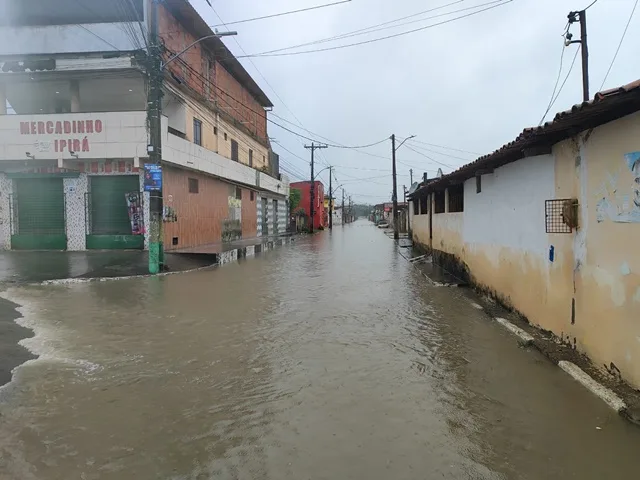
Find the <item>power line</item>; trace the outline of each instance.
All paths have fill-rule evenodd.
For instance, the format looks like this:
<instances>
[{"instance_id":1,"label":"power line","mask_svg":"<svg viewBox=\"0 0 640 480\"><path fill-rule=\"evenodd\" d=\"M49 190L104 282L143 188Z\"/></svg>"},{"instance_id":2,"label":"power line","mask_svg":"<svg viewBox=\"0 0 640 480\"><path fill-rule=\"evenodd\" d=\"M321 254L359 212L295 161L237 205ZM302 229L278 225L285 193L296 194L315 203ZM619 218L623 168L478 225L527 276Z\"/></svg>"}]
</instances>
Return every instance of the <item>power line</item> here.
<instances>
[{"instance_id":1,"label":"power line","mask_svg":"<svg viewBox=\"0 0 640 480\"><path fill-rule=\"evenodd\" d=\"M594 5L598 2L598 0L594 0L592 3L582 10L586 11Z\"/></svg>"},{"instance_id":2,"label":"power line","mask_svg":"<svg viewBox=\"0 0 640 480\"><path fill-rule=\"evenodd\" d=\"M580 48L578 48L571 63L570 68L557 93L555 97L552 101L551 104L548 109L550 110L557 100L563 89L571 73L579 52L580 52Z\"/></svg>"},{"instance_id":3,"label":"power line","mask_svg":"<svg viewBox=\"0 0 640 480\"><path fill-rule=\"evenodd\" d=\"M324 8L351 2L351 0L343 0L341 1L319 5L296 10L290 11L258 17L242 20L223 23L219 25L214 25L210 27L234 25L272 18L288 15Z\"/></svg>"},{"instance_id":4,"label":"power line","mask_svg":"<svg viewBox=\"0 0 640 480\"><path fill-rule=\"evenodd\" d=\"M565 40L566 30L563 36L562 49L560 59L560 65L558 73L548 105L538 125L539 127L543 123L548 113L552 106L555 95L557 91L558 85L559 84L562 72L564 55L566 48Z\"/></svg>"},{"instance_id":5,"label":"power line","mask_svg":"<svg viewBox=\"0 0 640 480\"><path fill-rule=\"evenodd\" d=\"M262 55L270 53L274 53L287 50L324 43L331 41L347 38L367 33L375 33L381 27L399 22L403 20L422 15L466 1L467 0L457 0L448 4L426 10L385 22L338 35L333 36L292 46L262 52L257 55ZM428 20L436 17L429 17L418 20L420 21ZM405 24L395 25L391 28L400 26ZM455 11L449 13L456 13Z\"/></svg>"},{"instance_id":6,"label":"power line","mask_svg":"<svg viewBox=\"0 0 640 480\"><path fill-rule=\"evenodd\" d=\"M613 58L609 67L606 73L600 88L601 91L603 87L613 66L625 38L627 31L632 20L638 4L638 0L636 0L626 25L619 43Z\"/></svg>"},{"instance_id":7,"label":"power line","mask_svg":"<svg viewBox=\"0 0 640 480\"><path fill-rule=\"evenodd\" d=\"M410 150L417 154L422 156L430 160L435 163L448 168L454 169L455 167L452 166L448 164L441 162L440 162L425 154L416 150L415 150L410 146L405 144L405 147Z\"/></svg>"},{"instance_id":8,"label":"power line","mask_svg":"<svg viewBox=\"0 0 640 480\"><path fill-rule=\"evenodd\" d=\"M446 24L472 16L505 5L514 1L515 0L507 0L501 3L467 14L430 25L399 33L355 43L319 49L301 51L299 52L291 52L268 54L256 54L236 57L239 58L259 57L282 56L289 56L312 53L328 51L346 48L367 44L398 37L425 30L438 26Z\"/></svg>"},{"instance_id":9,"label":"power line","mask_svg":"<svg viewBox=\"0 0 640 480\"><path fill-rule=\"evenodd\" d=\"M469 154L476 156L481 154L477 152L474 152L447 146L437 144L429 143L422 141L421 141L414 138L409 141L412 143L417 143L421 144L440 148L448 150L456 151Z\"/></svg>"},{"instance_id":10,"label":"power line","mask_svg":"<svg viewBox=\"0 0 640 480\"><path fill-rule=\"evenodd\" d=\"M423 146L415 145L410 141L408 142L414 149L418 149L422 151L425 151L444 156L460 160L467 162L471 160L470 159L457 156L442 152L427 148Z\"/></svg>"}]
</instances>

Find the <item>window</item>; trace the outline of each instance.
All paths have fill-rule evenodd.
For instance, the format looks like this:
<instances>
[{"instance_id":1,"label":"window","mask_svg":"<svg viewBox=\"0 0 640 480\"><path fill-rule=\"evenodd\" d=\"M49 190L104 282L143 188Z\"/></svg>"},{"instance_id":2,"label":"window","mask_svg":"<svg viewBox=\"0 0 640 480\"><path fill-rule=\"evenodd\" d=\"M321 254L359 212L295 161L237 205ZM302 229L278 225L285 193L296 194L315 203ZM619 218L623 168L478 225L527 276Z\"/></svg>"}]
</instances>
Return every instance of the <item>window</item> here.
<instances>
[{"instance_id":1,"label":"window","mask_svg":"<svg viewBox=\"0 0 640 480\"><path fill-rule=\"evenodd\" d=\"M217 137L218 133L218 129L215 125L213 129L214 135L216 135Z\"/></svg>"},{"instance_id":2,"label":"window","mask_svg":"<svg viewBox=\"0 0 640 480\"><path fill-rule=\"evenodd\" d=\"M423 215L428 214L429 210L429 206L428 205L430 196L425 194L425 195L421 196L420 199L420 213L418 214Z\"/></svg>"},{"instance_id":3,"label":"window","mask_svg":"<svg viewBox=\"0 0 640 480\"><path fill-rule=\"evenodd\" d=\"M254 191L250 191L250 200L252 203L255 199L255 196Z\"/></svg>"},{"instance_id":4,"label":"window","mask_svg":"<svg viewBox=\"0 0 640 480\"><path fill-rule=\"evenodd\" d=\"M420 214L419 209L419 205L420 203L418 198L416 198L412 200L413 215L418 215Z\"/></svg>"},{"instance_id":5,"label":"window","mask_svg":"<svg viewBox=\"0 0 640 480\"><path fill-rule=\"evenodd\" d=\"M463 212L464 210L464 184L448 187L449 196L448 201L448 213Z\"/></svg>"},{"instance_id":6,"label":"window","mask_svg":"<svg viewBox=\"0 0 640 480\"><path fill-rule=\"evenodd\" d=\"M202 146L202 122L194 117L193 122L193 142L198 145Z\"/></svg>"},{"instance_id":7,"label":"window","mask_svg":"<svg viewBox=\"0 0 640 480\"><path fill-rule=\"evenodd\" d=\"M236 187L235 196L236 194L236 199L241 200L242 200L242 189L240 187Z\"/></svg>"},{"instance_id":8,"label":"window","mask_svg":"<svg viewBox=\"0 0 640 480\"><path fill-rule=\"evenodd\" d=\"M435 214L444 213L445 211L445 192L443 191L438 191L440 192L435 192L434 203L434 212Z\"/></svg>"},{"instance_id":9,"label":"window","mask_svg":"<svg viewBox=\"0 0 640 480\"><path fill-rule=\"evenodd\" d=\"M234 161L238 162L239 160L239 151L238 142L234 140L231 140L231 159Z\"/></svg>"},{"instance_id":10,"label":"window","mask_svg":"<svg viewBox=\"0 0 640 480\"><path fill-rule=\"evenodd\" d=\"M481 193L482 189L481 184L481 175L476 175L476 193Z\"/></svg>"},{"instance_id":11,"label":"window","mask_svg":"<svg viewBox=\"0 0 640 480\"><path fill-rule=\"evenodd\" d=\"M249 149L249 166L252 167L253 167L253 150Z\"/></svg>"},{"instance_id":12,"label":"window","mask_svg":"<svg viewBox=\"0 0 640 480\"><path fill-rule=\"evenodd\" d=\"M195 194L199 193L199 183L198 179L192 178L188 178L188 183L189 193L193 193Z\"/></svg>"}]
</instances>

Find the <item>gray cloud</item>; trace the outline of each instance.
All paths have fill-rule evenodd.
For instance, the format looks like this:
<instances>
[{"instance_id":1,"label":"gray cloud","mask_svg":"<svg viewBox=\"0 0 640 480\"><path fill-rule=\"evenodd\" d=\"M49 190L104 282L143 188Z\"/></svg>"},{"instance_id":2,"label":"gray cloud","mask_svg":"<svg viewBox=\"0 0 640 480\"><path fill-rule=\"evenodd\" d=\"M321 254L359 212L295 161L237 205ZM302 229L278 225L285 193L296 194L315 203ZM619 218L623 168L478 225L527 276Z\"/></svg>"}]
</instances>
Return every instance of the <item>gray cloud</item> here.
<instances>
[{"instance_id":1,"label":"gray cloud","mask_svg":"<svg viewBox=\"0 0 640 480\"><path fill-rule=\"evenodd\" d=\"M584 8L589 0L515 0L510 4L458 21L401 37L346 49L295 56L256 58L252 60L278 94L308 129L339 142L350 145L371 143L395 133L400 136L417 135L418 140L486 154L514 139L523 128L537 125L548 103L558 71L562 40L561 35L569 11ZM425 1L354 0L347 4L312 12L234 26L239 34L237 39L247 53L255 53L340 34L390 20L451 2L442 0L425 5ZM591 86L591 95L598 91L633 6L634 0L600 0L588 13ZM345 176L373 177L377 173L355 168L390 169L390 144L385 144L366 150L389 159L375 158L350 150L326 149L322 156L336 168L339 180L353 180ZM322 3L309 0L272 0L268 2L213 0L214 9L227 21L301 8ZM604 88L622 85L640 77L636 60L640 54L640 12L636 12L617 60ZM348 183L347 190L359 201L379 202L389 198L392 178ZM579 57L567 84L548 117L582 100ZM423 170L434 171L440 166L404 148L398 151L398 160L414 166L414 179ZM270 136L303 158L309 157L298 139L271 124ZM241 61L276 104L274 113L296 122L248 60ZM438 20L428 21L317 46L324 47L354 42L415 28ZM192 0L201 14L211 25L220 22L204 0ZM274 146L286 163L306 173L309 165ZM457 167L466 162L425 151L437 161ZM409 183L407 165L399 164L400 185ZM572 45L565 51L565 72L577 47ZM232 38L224 41L237 56L243 53ZM489 0L468 0L450 8L463 8ZM473 156L450 151L448 153L474 160ZM578 24L571 31L579 38Z\"/></svg>"}]
</instances>

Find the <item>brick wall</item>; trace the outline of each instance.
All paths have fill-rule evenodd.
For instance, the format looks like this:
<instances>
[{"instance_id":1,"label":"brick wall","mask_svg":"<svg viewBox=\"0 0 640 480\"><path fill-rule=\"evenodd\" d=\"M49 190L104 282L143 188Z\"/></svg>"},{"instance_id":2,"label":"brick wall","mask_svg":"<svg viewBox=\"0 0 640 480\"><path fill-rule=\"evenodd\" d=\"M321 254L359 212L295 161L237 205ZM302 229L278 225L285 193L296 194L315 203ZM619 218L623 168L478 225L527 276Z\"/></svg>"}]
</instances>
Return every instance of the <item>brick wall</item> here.
<instances>
[{"instance_id":1,"label":"brick wall","mask_svg":"<svg viewBox=\"0 0 640 480\"><path fill-rule=\"evenodd\" d=\"M266 113L261 105L253 97L215 58L213 54L205 50L202 44L198 44L192 47L179 58L168 65L168 70L181 79L188 87L204 97L223 112L229 115L256 136L262 139L267 139ZM173 54L181 51L196 40L195 36L188 32L162 4L159 9L159 33L167 51L165 59Z\"/></svg>"}]
</instances>

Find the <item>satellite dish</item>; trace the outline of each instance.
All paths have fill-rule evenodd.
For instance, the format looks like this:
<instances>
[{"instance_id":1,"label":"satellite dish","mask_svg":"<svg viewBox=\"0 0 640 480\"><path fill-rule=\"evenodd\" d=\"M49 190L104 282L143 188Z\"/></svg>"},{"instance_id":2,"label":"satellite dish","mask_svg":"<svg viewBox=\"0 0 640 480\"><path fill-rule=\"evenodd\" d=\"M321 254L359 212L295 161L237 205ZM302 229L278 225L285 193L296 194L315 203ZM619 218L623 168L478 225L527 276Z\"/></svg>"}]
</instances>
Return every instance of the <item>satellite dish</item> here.
<instances>
[{"instance_id":1,"label":"satellite dish","mask_svg":"<svg viewBox=\"0 0 640 480\"><path fill-rule=\"evenodd\" d=\"M441 168L438 168L437 174L437 178L441 178L443 176L443 172Z\"/></svg>"}]
</instances>

